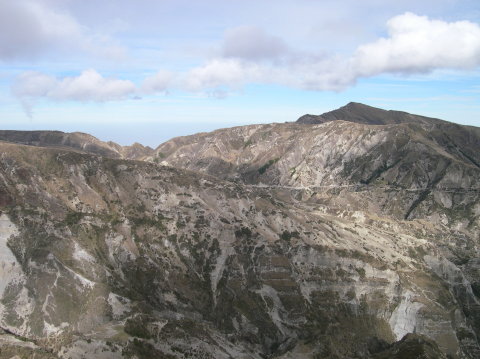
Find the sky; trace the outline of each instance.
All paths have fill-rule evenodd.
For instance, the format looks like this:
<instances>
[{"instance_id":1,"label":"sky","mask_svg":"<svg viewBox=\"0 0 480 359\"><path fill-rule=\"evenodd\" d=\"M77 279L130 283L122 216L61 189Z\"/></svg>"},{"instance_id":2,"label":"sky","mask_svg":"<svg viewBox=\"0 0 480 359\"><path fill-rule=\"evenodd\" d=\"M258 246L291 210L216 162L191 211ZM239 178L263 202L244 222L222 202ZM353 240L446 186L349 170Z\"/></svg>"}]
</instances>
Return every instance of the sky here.
<instances>
[{"instance_id":1,"label":"sky","mask_svg":"<svg viewBox=\"0 0 480 359\"><path fill-rule=\"evenodd\" d=\"M316 0L134 0L0 0L0 129L81 131L125 145L137 142L154 147L172 137L239 125L294 121L303 114L320 114L342 106L352 101L387 109L400 110L480 127L480 2L476 0Z\"/></svg>"}]
</instances>

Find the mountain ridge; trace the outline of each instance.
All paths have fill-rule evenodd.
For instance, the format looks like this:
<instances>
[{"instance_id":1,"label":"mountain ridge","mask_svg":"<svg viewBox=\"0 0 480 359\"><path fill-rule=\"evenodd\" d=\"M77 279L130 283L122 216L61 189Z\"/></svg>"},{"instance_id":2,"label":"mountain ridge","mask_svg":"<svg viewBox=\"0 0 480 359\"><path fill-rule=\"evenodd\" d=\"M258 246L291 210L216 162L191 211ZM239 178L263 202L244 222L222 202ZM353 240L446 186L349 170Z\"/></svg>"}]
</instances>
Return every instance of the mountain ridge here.
<instances>
[{"instance_id":1,"label":"mountain ridge","mask_svg":"<svg viewBox=\"0 0 480 359\"><path fill-rule=\"evenodd\" d=\"M153 153L153 149L148 146L144 146L138 143L135 143L129 146L122 146L112 141L104 142L89 134L81 132L74 132L68 133L60 131L41 130L29 131L7 130L0 130L0 141L15 143L26 145L42 147L57 147L105 156L114 158L141 159Z\"/></svg>"},{"instance_id":2,"label":"mountain ridge","mask_svg":"<svg viewBox=\"0 0 480 359\"><path fill-rule=\"evenodd\" d=\"M111 156L115 158L138 159L144 159L151 155L154 150L163 145L163 142L154 149L137 142L127 146L123 146L111 141L102 141L88 133L78 132L66 132L55 130L34 130L30 131L20 130L0 130L0 141L37 146L63 146L77 150ZM306 114L298 118L294 123L316 125L334 121L343 121L369 125L395 125L407 123L423 125L432 124L450 126L459 126L470 129L480 134L480 127L464 125L435 118L412 114L404 111L386 110L355 102L351 102L340 108L317 115ZM210 132L201 132L195 134L175 137L165 142L203 134L207 134ZM128 154L134 149L143 154L138 155ZM232 129L248 126L263 126L256 124L232 127ZM225 130L229 128L224 128L211 131L213 132ZM89 149L85 144L91 144L94 149Z\"/></svg>"},{"instance_id":3,"label":"mountain ridge","mask_svg":"<svg viewBox=\"0 0 480 359\"><path fill-rule=\"evenodd\" d=\"M0 359L9 359L14 355L43 358L80 359L85 357L142 359L203 357L208 359L373 358L441 358L474 359L480 355L480 159L479 134L464 126L446 123L407 123L376 125L337 120L311 125L293 123L242 126L173 139L150 152L140 145L131 145L133 154L111 142L103 143L87 135L55 133L6 133L12 142L0 142L0 329Z\"/></svg>"}]
</instances>

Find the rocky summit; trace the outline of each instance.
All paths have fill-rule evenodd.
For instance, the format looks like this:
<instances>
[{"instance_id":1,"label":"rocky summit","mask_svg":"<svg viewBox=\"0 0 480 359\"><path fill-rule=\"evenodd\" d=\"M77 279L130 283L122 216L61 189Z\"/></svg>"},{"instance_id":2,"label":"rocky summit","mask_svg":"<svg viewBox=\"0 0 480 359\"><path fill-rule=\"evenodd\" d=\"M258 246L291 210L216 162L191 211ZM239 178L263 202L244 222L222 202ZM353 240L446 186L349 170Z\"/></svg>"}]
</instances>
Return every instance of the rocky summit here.
<instances>
[{"instance_id":1,"label":"rocky summit","mask_svg":"<svg viewBox=\"0 0 480 359\"><path fill-rule=\"evenodd\" d=\"M387 111L354 103L322 115L303 115L297 122L237 127L172 139L154 149L137 144L127 147L101 141L87 134L43 131L0 131L0 358L245 358L480 358L480 129L396 111Z\"/></svg>"}]
</instances>

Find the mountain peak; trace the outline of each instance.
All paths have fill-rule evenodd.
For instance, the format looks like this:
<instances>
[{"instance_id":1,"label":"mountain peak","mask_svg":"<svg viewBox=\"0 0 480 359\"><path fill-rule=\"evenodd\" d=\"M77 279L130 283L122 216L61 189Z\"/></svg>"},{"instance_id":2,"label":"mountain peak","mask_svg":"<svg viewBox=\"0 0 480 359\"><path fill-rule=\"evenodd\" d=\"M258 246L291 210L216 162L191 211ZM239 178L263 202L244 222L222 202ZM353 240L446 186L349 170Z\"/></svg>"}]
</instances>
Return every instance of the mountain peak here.
<instances>
[{"instance_id":1,"label":"mountain peak","mask_svg":"<svg viewBox=\"0 0 480 359\"><path fill-rule=\"evenodd\" d=\"M343 108L374 108L374 107L357 102L349 102L349 103L342 107Z\"/></svg>"},{"instance_id":2,"label":"mountain peak","mask_svg":"<svg viewBox=\"0 0 480 359\"><path fill-rule=\"evenodd\" d=\"M348 104L335 110L318 115L314 115L308 114L300 117L296 122L300 124L320 124L338 120L358 123L370 125L385 125L407 123L432 124L438 123L443 121L437 119L421 116L399 111L386 110L355 102L349 102Z\"/></svg>"}]
</instances>

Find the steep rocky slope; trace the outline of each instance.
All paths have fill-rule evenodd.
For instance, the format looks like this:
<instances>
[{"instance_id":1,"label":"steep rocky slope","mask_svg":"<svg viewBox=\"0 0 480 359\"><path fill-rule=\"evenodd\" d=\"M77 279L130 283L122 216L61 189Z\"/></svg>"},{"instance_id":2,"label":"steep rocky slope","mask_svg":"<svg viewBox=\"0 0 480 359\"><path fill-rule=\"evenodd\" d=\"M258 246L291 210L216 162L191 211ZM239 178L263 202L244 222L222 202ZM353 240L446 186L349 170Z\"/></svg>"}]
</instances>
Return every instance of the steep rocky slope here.
<instances>
[{"instance_id":1,"label":"steep rocky slope","mask_svg":"<svg viewBox=\"0 0 480 359\"><path fill-rule=\"evenodd\" d=\"M394 172L409 172L400 167L407 165L422 166L416 159L433 156L437 159L480 168L480 128L459 125L435 119L393 111L387 111L358 104L350 104L337 110L318 116L323 122L307 126L299 119L296 123L257 125L230 128L173 139L159 146L153 160L212 174L224 178L252 184L260 183L296 186L310 186L346 183L353 184L371 182ZM390 178L390 182L407 187L418 186L426 181L426 170L418 169L419 176L405 179L397 176Z\"/></svg>"},{"instance_id":2,"label":"steep rocky slope","mask_svg":"<svg viewBox=\"0 0 480 359\"><path fill-rule=\"evenodd\" d=\"M125 160L62 148L47 148L0 142L0 327L0 358L9 358L15 354L45 358L350 358L431 357L476 358L480 356L479 177L476 132L450 124L452 131L407 124L374 126L336 121L319 125L294 124L250 126L171 140L158 148L154 162ZM242 159L250 152L251 162L259 164L280 157L260 172L261 165L242 172ZM289 157L300 159L296 171L289 171ZM196 158L210 161L205 167L196 167ZM161 161L198 171L162 165ZM389 161L383 171L378 171L382 160Z\"/></svg>"},{"instance_id":3,"label":"steep rocky slope","mask_svg":"<svg viewBox=\"0 0 480 359\"><path fill-rule=\"evenodd\" d=\"M319 197L330 190L341 193L335 196L324 196L326 201L344 197L347 206L354 196L356 202L363 202L365 210L375 213L392 215L399 219L424 218L452 221L451 225L468 226L478 220L478 204L480 184L480 129L433 120L424 124L403 123L390 125L368 125L340 120L317 125L277 124L245 126L172 139L157 148L154 160L164 164L207 173L224 179L248 184L287 187L314 193Z\"/></svg>"}]
</instances>

